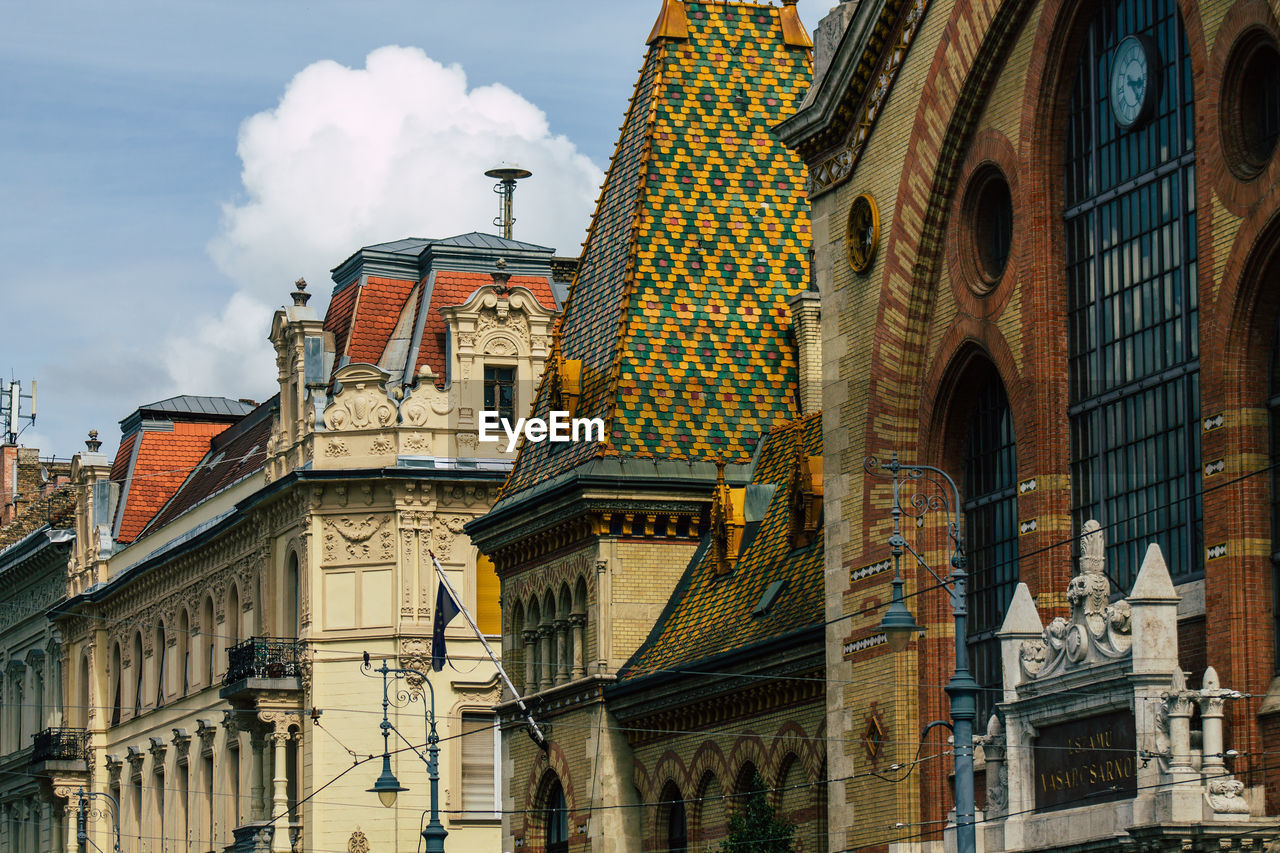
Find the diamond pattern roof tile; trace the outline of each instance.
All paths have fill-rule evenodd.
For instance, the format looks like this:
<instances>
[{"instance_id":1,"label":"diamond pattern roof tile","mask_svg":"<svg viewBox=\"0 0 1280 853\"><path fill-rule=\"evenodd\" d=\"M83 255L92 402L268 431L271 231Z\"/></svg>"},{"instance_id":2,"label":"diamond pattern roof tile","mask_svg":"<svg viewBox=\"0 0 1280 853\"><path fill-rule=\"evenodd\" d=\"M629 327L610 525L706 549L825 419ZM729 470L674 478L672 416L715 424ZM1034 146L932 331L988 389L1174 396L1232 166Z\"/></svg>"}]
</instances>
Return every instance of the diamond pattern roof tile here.
<instances>
[{"instance_id":1,"label":"diamond pattern roof tile","mask_svg":"<svg viewBox=\"0 0 1280 853\"><path fill-rule=\"evenodd\" d=\"M824 621L823 538L821 525L808 545L794 549L791 542L793 473L799 457L822 455L821 413L816 413L772 429L764 440L750 482L777 485L756 535L744 547L729 575L718 575L710 548L704 548L686 570L652 632L619 673L620 680L630 680L747 647ZM766 589L777 580L785 583L764 615L752 615Z\"/></svg>"},{"instance_id":2,"label":"diamond pattern roof tile","mask_svg":"<svg viewBox=\"0 0 1280 853\"><path fill-rule=\"evenodd\" d=\"M788 337L787 299L806 287L809 228L803 163L772 134L771 127L795 110L811 78L810 52L785 45L777 7L727 2L687 2L688 39L658 39L648 52L590 229L581 264L556 335L560 356L583 361L583 391L576 416L604 418L607 429L602 444L524 444L503 493L507 497L596 456L745 460L758 437L776 421L794 417L795 359ZM534 410L541 417L550 409L551 390L544 379Z\"/></svg>"}]
</instances>

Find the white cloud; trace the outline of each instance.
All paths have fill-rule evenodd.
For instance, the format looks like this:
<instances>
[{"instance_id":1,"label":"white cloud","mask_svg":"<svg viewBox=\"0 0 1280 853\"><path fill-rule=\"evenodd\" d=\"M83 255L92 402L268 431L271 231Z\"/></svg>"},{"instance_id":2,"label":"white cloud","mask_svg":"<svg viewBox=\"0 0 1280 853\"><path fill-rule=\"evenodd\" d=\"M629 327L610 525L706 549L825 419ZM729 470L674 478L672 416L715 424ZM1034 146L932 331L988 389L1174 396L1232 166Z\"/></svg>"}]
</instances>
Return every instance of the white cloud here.
<instances>
[{"instance_id":1,"label":"white cloud","mask_svg":"<svg viewBox=\"0 0 1280 853\"><path fill-rule=\"evenodd\" d=\"M415 48L388 46L370 52L363 69L348 68L330 60L313 63L293 77L276 108L252 116L241 125L238 150L242 163L243 199L224 205L222 227L209 245L210 256L240 289L219 317L196 320L197 331L169 344L171 373L187 393L220 393L214 389L239 386L260 394L261 378L275 375L265 339L271 306L284 303L295 279L304 274L321 300L331 286L328 271L363 245L410 237L444 237L475 230L492 232L498 202L483 172L500 161L517 162L534 174L517 189L515 238L556 248L560 254L577 255L602 174L565 136L552 136L544 111L501 84L468 89L466 75L458 65L446 67Z\"/></svg>"}]
</instances>

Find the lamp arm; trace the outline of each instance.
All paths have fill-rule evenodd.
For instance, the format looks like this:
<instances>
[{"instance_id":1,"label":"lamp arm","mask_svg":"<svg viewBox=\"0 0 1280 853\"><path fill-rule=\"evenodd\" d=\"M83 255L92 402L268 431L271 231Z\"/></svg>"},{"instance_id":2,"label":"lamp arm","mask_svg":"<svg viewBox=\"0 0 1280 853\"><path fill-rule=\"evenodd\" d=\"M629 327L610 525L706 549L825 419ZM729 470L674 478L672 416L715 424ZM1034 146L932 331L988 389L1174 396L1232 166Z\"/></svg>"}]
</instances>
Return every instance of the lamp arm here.
<instances>
[{"instance_id":1,"label":"lamp arm","mask_svg":"<svg viewBox=\"0 0 1280 853\"><path fill-rule=\"evenodd\" d=\"M953 582L938 575L918 553L905 540L900 544L906 550L911 553L916 560L918 565L926 569L929 573L938 583L942 587L954 594Z\"/></svg>"}]
</instances>

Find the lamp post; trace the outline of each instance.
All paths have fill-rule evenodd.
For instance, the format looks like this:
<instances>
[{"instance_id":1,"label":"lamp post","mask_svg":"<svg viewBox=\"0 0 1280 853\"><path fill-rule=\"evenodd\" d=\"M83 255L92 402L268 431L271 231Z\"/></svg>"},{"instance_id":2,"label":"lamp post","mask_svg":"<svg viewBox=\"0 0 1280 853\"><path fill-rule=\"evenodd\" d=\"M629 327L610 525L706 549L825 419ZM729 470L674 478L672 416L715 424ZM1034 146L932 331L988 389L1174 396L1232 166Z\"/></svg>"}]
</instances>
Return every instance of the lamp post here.
<instances>
[{"instance_id":1,"label":"lamp post","mask_svg":"<svg viewBox=\"0 0 1280 853\"><path fill-rule=\"evenodd\" d=\"M873 476L893 478L893 531L889 539L894 569L891 603L880 624L890 649L895 652L903 650L912 636L923 632L904 602L900 558L908 551L950 594L955 626L955 670L945 689L950 699L950 712L954 746L957 853L976 853L973 747L973 728L976 715L978 686L968 668L967 637L967 594L968 576L958 515L960 506L958 489L950 476L939 468L925 465L905 465L899 462L896 451L890 461L884 464L874 456L864 459L864 469ZM929 511L945 512L948 539L950 543L950 575L944 581L911 546L901 532L902 515L906 514L918 520ZM902 487L911 481L929 485L943 492L939 495L916 491L909 498L909 506L903 506Z\"/></svg>"},{"instance_id":2,"label":"lamp post","mask_svg":"<svg viewBox=\"0 0 1280 853\"><path fill-rule=\"evenodd\" d=\"M76 835L78 847L81 851L85 851L89 842L87 827L87 821L89 800L95 798L103 798L111 802L113 806L114 853L121 853L121 842L119 820L119 803L111 794L104 792L97 792L82 788L71 788L59 788L55 791L56 795L69 799L74 795L77 799L78 805L77 826Z\"/></svg>"},{"instance_id":3,"label":"lamp post","mask_svg":"<svg viewBox=\"0 0 1280 853\"><path fill-rule=\"evenodd\" d=\"M390 809L395 803L398 793L409 789L400 786L391 769L388 742L390 733L395 727L388 720L388 710L392 703L388 677L393 676L398 680L413 676L419 679L426 688L430 703L424 701L424 710L428 733L426 758L411 745L411 750L426 762L430 783L430 819L422 833L425 843L425 853L444 853L444 840L448 834L439 819L438 798L439 779L438 770L439 738L436 725L434 689L425 674L413 668L389 668L385 661L377 668L372 668L369 654L366 650L362 668L363 674L381 673L383 685L383 719L380 725L384 739L384 753L381 773L369 792L376 793L384 806ZM417 700L415 693L397 688L396 696L400 703L405 704Z\"/></svg>"}]
</instances>

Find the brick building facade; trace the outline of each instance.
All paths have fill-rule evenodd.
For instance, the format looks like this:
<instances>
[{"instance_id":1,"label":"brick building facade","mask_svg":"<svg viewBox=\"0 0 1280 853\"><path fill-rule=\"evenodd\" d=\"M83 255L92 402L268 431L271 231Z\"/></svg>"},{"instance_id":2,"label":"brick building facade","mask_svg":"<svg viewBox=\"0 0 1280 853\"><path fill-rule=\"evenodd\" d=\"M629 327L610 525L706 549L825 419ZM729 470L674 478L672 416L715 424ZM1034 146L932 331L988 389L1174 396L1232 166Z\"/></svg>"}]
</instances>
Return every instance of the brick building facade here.
<instances>
[{"instance_id":1,"label":"brick building facade","mask_svg":"<svg viewBox=\"0 0 1280 853\"><path fill-rule=\"evenodd\" d=\"M1273 451L1277 217L1277 24L1274 9L1261 1L1089 3L1056 0L992 3L887 0L839 5L818 29L817 80L801 109L777 130L806 160L823 325L826 470L828 664L832 778L832 849L868 849L938 837L950 806L947 748L938 738L925 743L917 772L900 781L869 775L868 733L882 725L895 763L911 762L923 724L948 714L943 687L953 665L950 605L922 569L904 567L915 613L928 632L903 655L890 655L877 628L889 592L888 499L863 466L864 457L891 454L951 471L960 486L973 588L970 644L987 714L1001 697L994 635L1018 580L1028 584L1042 614L1063 615L1076 541L1085 519L1096 518L1105 530L1113 591L1128 594L1147 543L1160 544L1178 592L1181 668L1203 673L1207 659L1248 700L1230 706L1236 773L1250 790L1257 815L1280 808L1280 700L1276 671ZM928 523L908 531L917 550L936 568L947 564L941 528Z\"/></svg>"}]
</instances>

